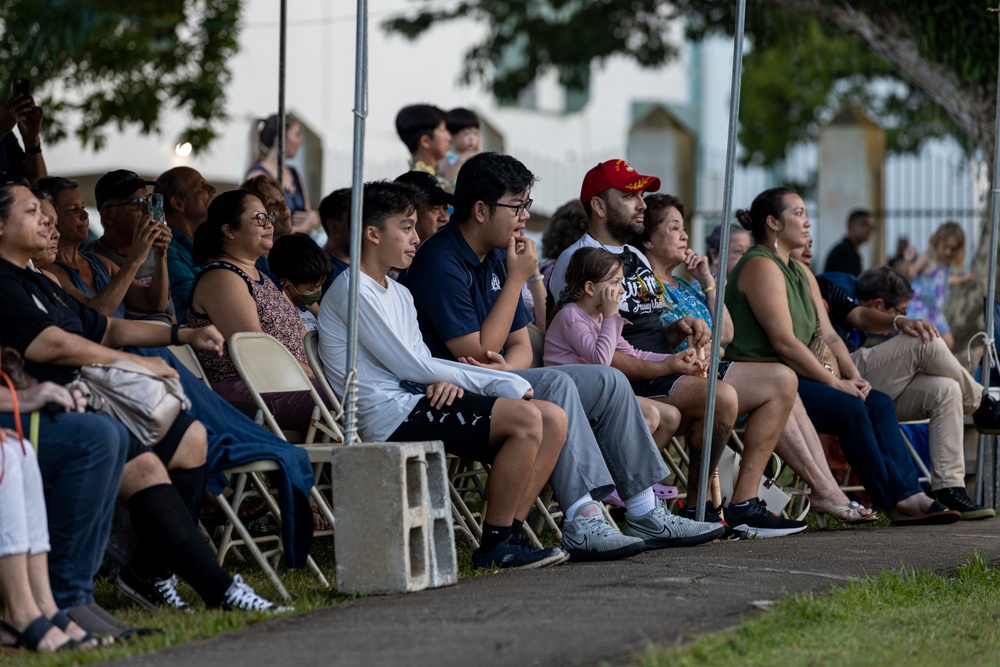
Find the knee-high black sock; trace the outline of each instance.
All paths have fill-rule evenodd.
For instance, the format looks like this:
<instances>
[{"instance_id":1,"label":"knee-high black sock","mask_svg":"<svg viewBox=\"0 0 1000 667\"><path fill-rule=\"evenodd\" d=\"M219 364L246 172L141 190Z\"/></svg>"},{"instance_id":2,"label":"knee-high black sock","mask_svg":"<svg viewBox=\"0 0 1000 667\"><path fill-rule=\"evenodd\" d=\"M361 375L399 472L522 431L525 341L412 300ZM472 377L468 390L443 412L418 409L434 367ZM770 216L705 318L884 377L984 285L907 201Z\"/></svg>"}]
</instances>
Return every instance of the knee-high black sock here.
<instances>
[{"instance_id":1,"label":"knee-high black sock","mask_svg":"<svg viewBox=\"0 0 1000 667\"><path fill-rule=\"evenodd\" d=\"M153 564L158 561L190 584L209 607L217 607L221 602L233 579L218 564L205 544L183 502L174 487L168 484L159 484L144 489L132 495L128 504L143 558L152 558ZM140 561L137 568L134 561L133 568L138 576L143 576L141 568L147 564ZM140 560L140 552L135 559ZM148 555L155 552L156 556Z\"/></svg>"},{"instance_id":2,"label":"knee-high black sock","mask_svg":"<svg viewBox=\"0 0 1000 667\"><path fill-rule=\"evenodd\" d=\"M181 469L168 471L172 484L188 509L193 519L197 521L201 508L201 504L205 487L205 476L206 466L204 465L195 468Z\"/></svg>"}]
</instances>

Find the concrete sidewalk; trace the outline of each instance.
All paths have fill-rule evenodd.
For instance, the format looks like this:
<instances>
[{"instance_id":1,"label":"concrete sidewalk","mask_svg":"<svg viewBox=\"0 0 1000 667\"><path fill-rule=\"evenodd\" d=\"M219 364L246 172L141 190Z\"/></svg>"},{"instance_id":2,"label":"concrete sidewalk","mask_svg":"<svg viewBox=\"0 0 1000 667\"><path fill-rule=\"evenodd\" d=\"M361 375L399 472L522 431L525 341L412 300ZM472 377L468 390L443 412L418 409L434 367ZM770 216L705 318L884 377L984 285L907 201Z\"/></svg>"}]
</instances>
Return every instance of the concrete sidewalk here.
<instances>
[{"instance_id":1,"label":"concrete sidewalk","mask_svg":"<svg viewBox=\"0 0 1000 667\"><path fill-rule=\"evenodd\" d=\"M820 591L850 579L904 566L945 570L955 567L976 549L993 562L1000 560L1000 519L959 523L948 526L825 531L777 539L709 544L694 548L649 552L628 560L609 563L568 564L549 569L505 573L462 580L457 586L407 595L360 599L332 608L274 620L223 636L113 663L117 665L177 665L209 667L232 664L248 667L366 665L448 666L489 665L597 665L603 660L621 663L648 641L677 643L698 634L729 627L756 608L751 602L779 599L785 592Z\"/></svg>"}]
</instances>

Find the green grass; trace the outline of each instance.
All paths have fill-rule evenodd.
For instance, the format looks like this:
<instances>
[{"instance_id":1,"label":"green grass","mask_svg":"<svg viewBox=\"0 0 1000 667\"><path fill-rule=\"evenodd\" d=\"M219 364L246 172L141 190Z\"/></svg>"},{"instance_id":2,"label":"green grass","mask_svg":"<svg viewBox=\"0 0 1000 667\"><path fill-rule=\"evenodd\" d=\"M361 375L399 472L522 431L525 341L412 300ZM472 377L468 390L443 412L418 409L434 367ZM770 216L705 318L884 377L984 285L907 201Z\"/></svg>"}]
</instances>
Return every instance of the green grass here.
<instances>
[{"instance_id":1,"label":"green grass","mask_svg":"<svg viewBox=\"0 0 1000 667\"><path fill-rule=\"evenodd\" d=\"M993 664L1000 650L1000 572L989 568L984 556L975 552L953 575L941 576L925 570L892 572L839 587L822 594L798 593L778 602L773 611L752 615L737 628L697 638L690 644L675 649L652 645L635 658L633 665L678 667L714 665L785 667L800 665L893 665L922 666Z\"/></svg>"}]
</instances>

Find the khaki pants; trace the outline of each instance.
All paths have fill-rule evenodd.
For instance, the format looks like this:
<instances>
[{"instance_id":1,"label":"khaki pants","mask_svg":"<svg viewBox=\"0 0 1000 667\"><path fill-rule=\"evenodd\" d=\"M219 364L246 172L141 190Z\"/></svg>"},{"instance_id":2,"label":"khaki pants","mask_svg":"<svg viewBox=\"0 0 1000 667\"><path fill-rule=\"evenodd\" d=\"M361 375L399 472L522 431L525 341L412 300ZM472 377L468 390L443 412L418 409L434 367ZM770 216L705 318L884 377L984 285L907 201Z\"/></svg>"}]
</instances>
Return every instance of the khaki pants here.
<instances>
[{"instance_id":1,"label":"khaki pants","mask_svg":"<svg viewBox=\"0 0 1000 667\"><path fill-rule=\"evenodd\" d=\"M876 390L886 393L893 399L900 422L929 419L929 445L931 465L932 488L964 487L964 441L963 414L972 414L980 404L983 389L961 365L939 337L925 344L920 338L898 335L874 347L857 350L851 356L860 373Z\"/></svg>"}]
</instances>

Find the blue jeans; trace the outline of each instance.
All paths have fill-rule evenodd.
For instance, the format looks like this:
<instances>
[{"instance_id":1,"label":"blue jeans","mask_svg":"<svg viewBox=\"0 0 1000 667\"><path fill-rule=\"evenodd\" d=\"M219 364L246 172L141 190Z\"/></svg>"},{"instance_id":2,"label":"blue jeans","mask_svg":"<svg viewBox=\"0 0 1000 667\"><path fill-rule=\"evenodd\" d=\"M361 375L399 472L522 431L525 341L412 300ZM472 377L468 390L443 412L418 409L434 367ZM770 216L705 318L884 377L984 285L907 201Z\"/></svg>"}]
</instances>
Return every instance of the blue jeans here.
<instances>
[{"instance_id":1,"label":"blue jeans","mask_svg":"<svg viewBox=\"0 0 1000 667\"><path fill-rule=\"evenodd\" d=\"M105 416L89 413L62 413L54 416L42 411L40 418L38 441L38 459L44 485L51 550L48 557L49 577L55 601L61 609L94 602L93 582L103 558L130 440L129 431L120 423ZM13 413L0 414L0 425L14 429ZM30 415L26 413L22 415L23 428L28 429Z\"/></svg>"},{"instance_id":2,"label":"blue jeans","mask_svg":"<svg viewBox=\"0 0 1000 667\"><path fill-rule=\"evenodd\" d=\"M875 505L883 509L890 509L904 499L921 492L916 468L901 436L894 403L887 394L872 390L865 401L841 391L815 381L800 377L798 393L808 414L818 432L837 436L846 459L872 498Z\"/></svg>"}]
</instances>

